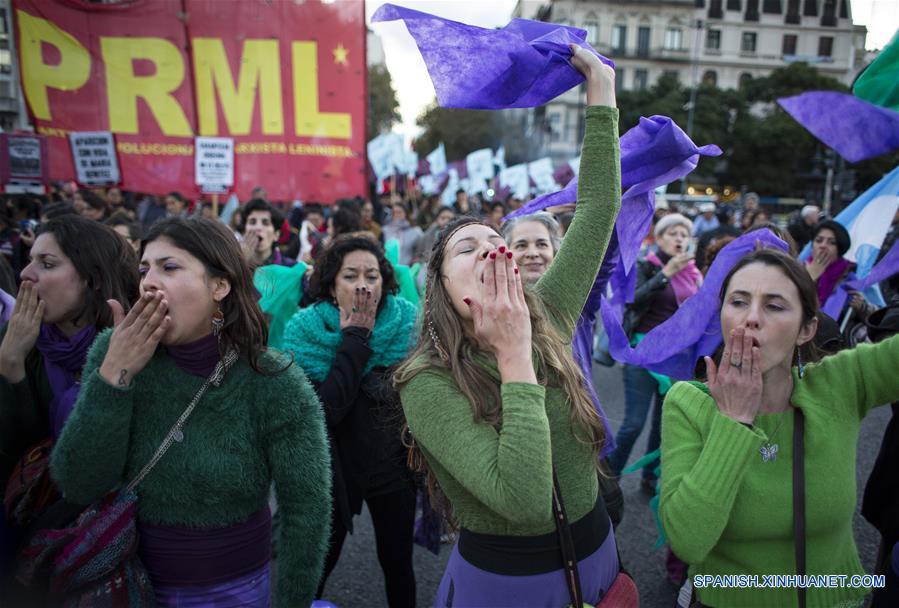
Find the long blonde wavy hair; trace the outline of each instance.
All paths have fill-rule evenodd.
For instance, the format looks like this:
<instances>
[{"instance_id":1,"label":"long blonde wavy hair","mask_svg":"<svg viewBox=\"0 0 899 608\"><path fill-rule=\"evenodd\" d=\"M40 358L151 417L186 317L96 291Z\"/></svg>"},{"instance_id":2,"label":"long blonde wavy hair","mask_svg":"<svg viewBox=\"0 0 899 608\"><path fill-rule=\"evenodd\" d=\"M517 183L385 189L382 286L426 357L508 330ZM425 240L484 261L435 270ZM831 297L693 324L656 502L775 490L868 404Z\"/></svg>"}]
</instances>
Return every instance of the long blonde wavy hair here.
<instances>
[{"instance_id":1,"label":"long blonde wavy hair","mask_svg":"<svg viewBox=\"0 0 899 608\"><path fill-rule=\"evenodd\" d=\"M428 265L421 333L416 347L394 373L395 386L400 389L418 374L430 369L449 370L457 386L468 399L474 421L500 428L502 420L500 383L475 361L476 355L483 352L473 337L466 334L460 317L454 308L442 278L442 266L449 237L459 229L472 224L487 225L472 217L462 217L448 224L436 240ZM591 447L598 467L599 455L605 436L603 424L585 388L582 372L573 359L570 343L566 342L548 314L546 304L527 286L524 292L530 315L536 376L540 385L560 388L568 397L569 411L577 439ZM408 459L411 469L424 474L433 506L447 519L451 526L455 526L450 505L406 424L404 428L404 441L409 450Z\"/></svg>"}]
</instances>

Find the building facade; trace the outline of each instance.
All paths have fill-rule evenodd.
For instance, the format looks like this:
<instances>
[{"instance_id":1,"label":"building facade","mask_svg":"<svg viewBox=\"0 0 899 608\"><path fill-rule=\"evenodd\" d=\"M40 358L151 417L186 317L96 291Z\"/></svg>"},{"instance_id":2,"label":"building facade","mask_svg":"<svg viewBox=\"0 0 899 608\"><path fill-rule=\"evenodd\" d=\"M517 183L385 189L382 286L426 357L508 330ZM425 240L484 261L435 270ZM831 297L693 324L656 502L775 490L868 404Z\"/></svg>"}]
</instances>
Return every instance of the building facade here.
<instances>
[{"instance_id":1,"label":"building facade","mask_svg":"<svg viewBox=\"0 0 899 608\"><path fill-rule=\"evenodd\" d=\"M749 79L766 76L776 69L798 61L812 64L822 73L849 84L864 64L866 28L852 24L850 0L519 0L513 16L571 25L586 30L588 42L601 53L616 61L616 87L620 90L639 90L651 87L664 73L675 75L686 87L701 82L725 89L737 89ZM577 155L583 132L584 89L580 87L567 92L543 108L533 110L519 119L536 135L532 144L558 163Z\"/></svg>"},{"instance_id":2,"label":"building facade","mask_svg":"<svg viewBox=\"0 0 899 608\"><path fill-rule=\"evenodd\" d=\"M9 132L19 129L29 129L27 115L19 81L12 24L12 12L9 0L0 0L0 131Z\"/></svg>"}]
</instances>

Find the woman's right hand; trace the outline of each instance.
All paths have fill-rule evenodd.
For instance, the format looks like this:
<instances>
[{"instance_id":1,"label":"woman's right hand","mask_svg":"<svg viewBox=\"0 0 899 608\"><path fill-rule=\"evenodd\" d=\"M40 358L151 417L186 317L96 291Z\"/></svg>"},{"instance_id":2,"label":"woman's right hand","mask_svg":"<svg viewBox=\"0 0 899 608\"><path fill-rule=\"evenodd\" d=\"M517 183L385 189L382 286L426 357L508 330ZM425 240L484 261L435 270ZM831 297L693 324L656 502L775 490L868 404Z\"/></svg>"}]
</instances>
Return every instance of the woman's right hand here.
<instances>
[{"instance_id":1,"label":"woman's right hand","mask_svg":"<svg viewBox=\"0 0 899 608\"><path fill-rule=\"evenodd\" d=\"M612 67L605 64L592 52L575 44L569 44L572 53L571 62L574 67L584 75L587 80L587 105L601 105L616 108L615 85L615 73Z\"/></svg>"},{"instance_id":2,"label":"woman's right hand","mask_svg":"<svg viewBox=\"0 0 899 608\"><path fill-rule=\"evenodd\" d=\"M39 300L38 295L31 281L24 280L21 285L0 349L0 374L9 382L14 383L22 381L25 377L24 360L34 346L38 338L45 305L43 300Z\"/></svg>"},{"instance_id":3,"label":"woman's right hand","mask_svg":"<svg viewBox=\"0 0 899 608\"><path fill-rule=\"evenodd\" d=\"M725 348L720 361L721 368L717 368L711 357L705 357L708 377L708 388L722 414L742 423L752 424L761 406L762 389L761 358L759 347L753 345L752 338L746 334L744 328L731 331L726 339Z\"/></svg>"},{"instance_id":4,"label":"woman's right hand","mask_svg":"<svg viewBox=\"0 0 899 608\"><path fill-rule=\"evenodd\" d=\"M371 290L367 288L356 288L353 300L352 307L349 311L339 308L340 316L340 325L341 331L350 327L358 327L371 332L374 327L377 315L378 300L373 295Z\"/></svg>"},{"instance_id":5,"label":"woman's right hand","mask_svg":"<svg viewBox=\"0 0 899 608\"><path fill-rule=\"evenodd\" d=\"M115 328L110 338L109 347L99 370L101 377L111 385L124 388L130 385L132 380L146 365L155 352L160 340L171 323L171 319L167 314L167 303L162 292L146 292L129 312L126 316L120 303L114 300L107 301L113 312Z\"/></svg>"},{"instance_id":6,"label":"woman's right hand","mask_svg":"<svg viewBox=\"0 0 899 608\"><path fill-rule=\"evenodd\" d=\"M694 259L694 255L688 252L684 252L671 257L662 269L662 273L669 279L688 265L690 261Z\"/></svg>"},{"instance_id":7,"label":"woman's right hand","mask_svg":"<svg viewBox=\"0 0 899 608\"><path fill-rule=\"evenodd\" d=\"M532 331L529 310L525 299L522 279L511 254L504 246L488 254L483 280L477 299L468 297L464 300L471 310L475 336L483 346L493 352L497 360L503 382L527 382L536 383L532 360Z\"/></svg>"},{"instance_id":8,"label":"woman's right hand","mask_svg":"<svg viewBox=\"0 0 899 608\"><path fill-rule=\"evenodd\" d=\"M834 256L828 251L823 251L812 255L814 256L806 264L806 268L813 280L817 281L823 274L827 268L834 260Z\"/></svg>"}]
</instances>

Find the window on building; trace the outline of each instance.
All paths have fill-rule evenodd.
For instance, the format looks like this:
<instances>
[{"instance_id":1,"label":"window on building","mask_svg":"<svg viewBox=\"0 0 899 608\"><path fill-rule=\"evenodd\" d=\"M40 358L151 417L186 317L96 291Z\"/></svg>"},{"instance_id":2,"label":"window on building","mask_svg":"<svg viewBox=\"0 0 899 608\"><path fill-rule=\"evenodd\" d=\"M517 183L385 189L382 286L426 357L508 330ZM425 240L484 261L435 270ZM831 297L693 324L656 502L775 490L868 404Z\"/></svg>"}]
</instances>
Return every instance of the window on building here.
<instances>
[{"instance_id":1,"label":"window on building","mask_svg":"<svg viewBox=\"0 0 899 608\"><path fill-rule=\"evenodd\" d=\"M800 22L799 6L800 0L788 0L787 8L787 12L785 18L785 23L792 24L799 24Z\"/></svg>"},{"instance_id":2,"label":"window on building","mask_svg":"<svg viewBox=\"0 0 899 608\"><path fill-rule=\"evenodd\" d=\"M651 29L647 26L642 26L638 28L637 55L640 57L648 57L650 53L650 43Z\"/></svg>"},{"instance_id":3,"label":"window on building","mask_svg":"<svg viewBox=\"0 0 899 608\"><path fill-rule=\"evenodd\" d=\"M616 67L615 72L616 72L615 83L615 87L616 93L621 93L624 89L624 85L626 73L626 69L622 67Z\"/></svg>"},{"instance_id":4,"label":"window on building","mask_svg":"<svg viewBox=\"0 0 899 608\"><path fill-rule=\"evenodd\" d=\"M823 0L823 5L821 23L822 26L837 26L836 11L836 0Z\"/></svg>"},{"instance_id":5,"label":"window on building","mask_svg":"<svg viewBox=\"0 0 899 608\"><path fill-rule=\"evenodd\" d=\"M818 0L804 0L803 16L818 16Z\"/></svg>"},{"instance_id":6,"label":"window on building","mask_svg":"<svg viewBox=\"0 0 899 608\"><path fill-rule=\"evenodd\" d=\"M5 8L0 8L0 34L4 34L4 35L8 33L7 24L6 17L7 19L7 12Z\"/></svg>"},{"instance_id":7,"label":"window on building","mask_svg":"<svg viewBox=\"0 0 899 608\"><path fill-rule=\"evenodd\" d=\"M616 25L613 27L612 34L611 46L614 52L623 54L626 49L627 26L623 25Z\"/></svg>"},{"instance_id":8,"label":"window on building","mask_svg":"<svg viewBox=\"0 0 899 608\"><path fill-rule=\"evenodd\" d=\"M720 50L721 44L721 30L709 29L706 36L706 49L715 51Z\"/></svg>"},{"instance_id":9,"label":"window on building","mask_svg":"<svg viewBox=\"0 0 899 608\"><path fill-rule=\"evenodd\" d=\"M717 85L717 75L716 71L712 70L708 70L703 74L702 81L703 86L709 86L713 87Z\"/></svg>"},{"instance_id":10,"label":"window on building","mask_svg":"<svg viewBox=\"0 0 899 608\"><path fill-rule=\"evenodd\" d=\"M742 0L727 0L726 10L731 11L735 11L740 12L742 9Z\"/></svg>"},{"instance_id":11,"label":"window on building","mask_svg":"<svg viewBox=\"0 0 899 608\"><path fill-rule=\"evenodd\" d=\"M708 12L708 19L723 19L722 0L710 0Z\"/></svg>"},{"instance_id":12,"label":"window on building","mask_svg":"<svg viewBox=\"0 0 899 608\"><path fill-rule=\"evenodd\" d=\"M635 69L634 74L634 89L639 91L646 90L648 83L648 73L646 69Z\"/></svg>"},{"instance_id":13,"label":"window on building","mask_svg":"<svg viewBox=\"0 0 899 608\"><path fill-rule=\"evenodd\" d=\"M762 11L767 14L782 14L783 10L781 0L763 0Z\"/></svg>"},{"instance_id":14,"label":"window on building","mask_svg":"<svg viewBox=\"0 0 899 608\"><path fill-rule=\"evenodd\" d=\"M695 0L695 7L698 8L704 8L705 6L705 0Z\"/></svg>"},{"instance_id":15,"label":"window on building","mask_svg":"<svg viewBox=\"0 0 899 608\"><path fill-rule=\"evenodd\" d=\"M848 0L841 0L840 5L839 17L842 19L848 19L849 17L848 4Z\"/></svg>"},{"instance_id":16,"label":"window on building","mask_svg":"<svg viewBox=\"0 0 899 608\"><path fill-rule=\"evenodd\" d=\"M12 98L12 92L11 82L8 80L0 80L0 98Z\"/></svg>"},{"instance_id":17,"label":"window on building","mask_svg":"<svg viewBox=\"0 0 899 608\"><path fill-rule=\"evenodd\" d=\"M743 32L741 39L741 52L748 53L756 53L757 33L753 32Z\"/></svg>"},{"instance_id":18,"label":"window on building","mask_svg":"<svg viewBox=\"0 0 899 608\"><path fill-rule=\"evenodd\" d=\"M671 80L674 82L680 82L680 73L676 70L664 70L662 76L663 78Z\"/></svg>"},{"instance_id":19,"label":"window on building","mask_svg":"<svg viewBox=\"0 0 899 608\"><path fill-rule=\"evenodd\" d=\"M598 44L599 39L598 36L598 31L599 27L597 21L589 21L584 24L584 28L587 34L586 39L589 44L594 45Z\"/></svg>"},{"instance_id":20,"label":"window on building","mask_svg":"<svg viewBox=\"0 0 899 608\"><path fill-rule=\"evenodd\" d=\"M759 21L759 0L747 0L746 9L744 19L747 21Z\"/></svg>"},{"instance_id":21,"label":"window on building","mask_svg":"<svg viewBox=\"0 0 899 608\"><path fill-rule=\"evenodd\" d=\"M738 81L738 86L739 90L745 89L748 84L752 81L753 77L750 73L745 72L740 74Z\"/></svg>"},{"instance_id":22,"label":"window on building","mask_svg":"<svg viewBox=\"0 0 899 608\"><path fill-rule=\"evenodd\" d=\"M819 37L818 54L819 57L832 57L833 43L833 37L825 36Z\"/></svg>"},{"instance_id":23,"label":"window on building","mask_svg":"<svg viewBox=\"0 0 899 608\"><path fill-rule=\"evenodd\" d=\"M782 49L782 55L796 55L798 39L798 36L794 34L786 34L783 36Z\"/></svg>"},{"instance_id":24,"label":"window on building","mask_svg":"<svg viewBox=\"0 0 899 608\"><path fill-rule=\"evenodd\" d=\"M667 27L665 33L663 45L665 49L674 50L678 50L683 48L682 43L682 29L678 27Z\"/></svg>"}]
</instances>

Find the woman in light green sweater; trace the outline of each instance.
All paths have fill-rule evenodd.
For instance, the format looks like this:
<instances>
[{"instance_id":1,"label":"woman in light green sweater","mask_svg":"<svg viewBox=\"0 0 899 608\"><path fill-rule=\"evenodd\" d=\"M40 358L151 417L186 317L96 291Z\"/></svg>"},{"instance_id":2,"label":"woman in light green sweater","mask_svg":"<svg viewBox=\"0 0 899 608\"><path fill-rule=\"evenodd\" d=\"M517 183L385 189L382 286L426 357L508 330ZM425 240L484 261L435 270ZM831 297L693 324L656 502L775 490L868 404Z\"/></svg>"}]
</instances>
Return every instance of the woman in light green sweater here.
<instances>
[{"instance_id":1,"label":"woman in light green sweater","mask_svg":"<svg viewBox=\"0 0 899 608\"><path fill-rule=\"evenodd\" d=\"M765 249L749 254L737 263L722 285L720 317L725 347L719 363L707 358L708 382L679 382L670 390L663 406L660 517L673 551L690 565L690 575L757 575L759 584L751 588L726 588L704 578L694 591L702 605L716 607L753 606L790 607L800 604L797 588L765 586L765 575L797 575L793 520L793 431L799 411L804 419L805 516L806 575L846 575L843 586L830 588L812 587L805 590L806 606L858 606L869 589L851 586L851 576L864 574L853 539L852 519L856 501L856 445L861 421L871 407L899 399L899 338L847 350L816 363L803 364L814 358L810 348L817 326L818 305L815 285L800 264L783 252Z\"/></svg>"},{"instance_id":2,"label":"woman in light green sweater","mask_svg":"<svg viewBox=\"0 0 899 608\"><path fill-rule=\"evenodd\" d=\"M582 384L582 376L571 355L572 334L602 261L620 204L620 170L613 72L589 52L578 48L572 62L587 76L588 105L576 215L554 264L531 291L523 289L522 278L501 236L492 227L470 217L450 223L436 241L429 264L422 333L418 348L395 374L406 419L415 447L412 455L423 456L432 491L462 529L438 592L436 606L563 606L570 603L552 507L554 469L574 535L584 600L594 604L610 586L619 569L613 533L598 490L596 463L603 438L603 425Z\"/></svg>"}]
</instances>

